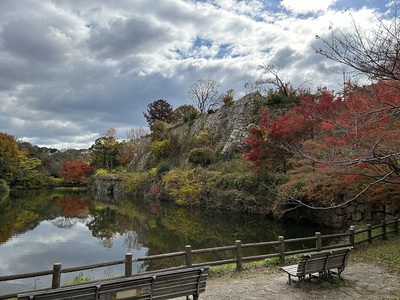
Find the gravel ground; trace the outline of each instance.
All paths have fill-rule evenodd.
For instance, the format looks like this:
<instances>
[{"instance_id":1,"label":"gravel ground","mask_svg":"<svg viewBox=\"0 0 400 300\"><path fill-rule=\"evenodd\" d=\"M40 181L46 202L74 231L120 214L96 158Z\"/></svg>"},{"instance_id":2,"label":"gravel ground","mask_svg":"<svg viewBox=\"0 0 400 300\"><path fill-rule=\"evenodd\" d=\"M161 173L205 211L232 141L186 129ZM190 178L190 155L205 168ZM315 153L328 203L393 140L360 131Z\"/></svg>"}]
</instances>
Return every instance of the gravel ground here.
<instances>
[{"instance_id":1,"label":"gravel ground","mask_svg":"<svg viewBox=\"0 0 400 300\"><path fill-rule=\"evenodd\" d=\"M400 299L400 274L373 264L356 262L350 262L342 274L343 281L333 280L336 282L319 282L315 281L307 282L300 287L295 284L287 285L287 274L276 269L256 269L237 274L215 278L210 278L207 283L206 291L200 295L200 300L219 300L223 299L236 300L245 300L276 299L282 300L301 299L366 299L370 300L396 299Z\"/></svg>"}]
</instances>

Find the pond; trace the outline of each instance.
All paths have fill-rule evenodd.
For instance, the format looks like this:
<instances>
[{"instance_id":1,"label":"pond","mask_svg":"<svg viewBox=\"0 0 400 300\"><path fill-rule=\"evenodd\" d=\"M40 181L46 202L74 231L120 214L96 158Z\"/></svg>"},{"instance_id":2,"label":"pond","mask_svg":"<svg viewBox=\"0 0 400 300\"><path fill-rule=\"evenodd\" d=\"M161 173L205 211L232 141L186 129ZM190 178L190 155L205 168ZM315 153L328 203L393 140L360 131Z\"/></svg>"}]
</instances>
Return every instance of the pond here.
<instances>
[{"instance_id":1,"label":"pond","mask_svg":"<svg viewBox=\"0 0 400 300\"><path fill-rule=\"evenodd\" d=\"M49 270L58 262L65 268L123 259L126 253L130 252L135 257L180 251L184 250L186 245L191 245L195 249L234 245L237 239L245 243L276 241L278 236L282 235L286 238L313 236L317 230L323 233L332 233L328 229L320 227L278 222L259 215L234 213L223 211L199 209L188 209L165 203L146 204L141 201L129 199L116 204L94 201L88 193L57 191L22 191L0 196L0 276ZM42 288L49 286L50 278L43 277L32 279L0 282L0 295L28 289ZM101 278L123 274L123 266L92 270L85 273L63 275L63 283L76 276L82 276L88 278ZM162 260L149 263L135 262L132 271L137 272L165 267L183 262L166 262ZM266 253L278 252L273 248L265 249L257 250ZM209 261L216 258L207 254L204 259ZM250 255L262 254L254 252Z\"/></svg>"}]
</instances>

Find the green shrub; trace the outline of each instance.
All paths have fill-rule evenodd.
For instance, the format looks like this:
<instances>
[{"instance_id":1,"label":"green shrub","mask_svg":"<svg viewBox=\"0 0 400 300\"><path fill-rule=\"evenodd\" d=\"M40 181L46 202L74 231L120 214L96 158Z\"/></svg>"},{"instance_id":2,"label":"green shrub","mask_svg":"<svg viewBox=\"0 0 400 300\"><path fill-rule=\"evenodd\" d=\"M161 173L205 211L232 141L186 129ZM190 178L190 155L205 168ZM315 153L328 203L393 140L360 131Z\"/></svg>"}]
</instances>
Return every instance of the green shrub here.
<instances>
[{"instance_id":1,"label":"green shrub","mask_svg":"<svg viewBox=\"0 0 400 300\"><path fill-rule=\"evenodd\" d=\"M88 275L86 277L81 271L80 273L70 280L65 283L65 285L72 285L84 283L93 280L93 278Z\"/></svg>"},{"instance_id":2,"label":"green shrub","mask_svg":"<svg viewBox=\"0 0 400 300\"><path fill-rule=\"evenodd\" d=\"M101 169L97 169L95 172L95 176L100 175L104 175L108 174L108 173L107 169L99 168Z\"/></svg>"},{"instance_id":3,"label":"green shrub","mask_svg":"<svg viewBox=\"0 0 400 300\"><path fill-rule=\"evenodd\" d=\"M28 170L24 170L19 178L13 182L12 186L18 189L33 189L45 187L47 184L47 178L44 174L37 170L33 169L34 170L30 169Z\"/></svg>"},{"instance_id":4,"label":"green shrub","mask_svg":"<svg viewBox=\"0 0 400 300\"><path fill-rule=\"evenodd\" d=\"M231 89L229 90L223 95L222 100L225 107L229 107L230 106L234 103L234 91L235 90Z\"/></svg>"},{"instance_id":5,"label":"green shrub","mask_svg":"<svg viewBox=\"0 0 400 300\"><path fill-rule=\"evenodd\" d=\"M132 173L125 177L123 182L123 186L126 191L131 195L137 197L145 197L148 193L152 184L153 179L154 181L154 176L147 172L138 172L136 173Z\"/></svg>"},{"instance_id":6,"label":"green shrub","mask_svg":"<svg viewBox=\"0 0 400 300\"><path fill-rule=\"evenodd\" d=\"M208 130L204 130L206 131L202 131L196 136L195 137L195 141L197 145L202 146L209 146L211 143L211 139L210 134Z\"/></svg>"},{"instance_id":7,"label":"green shrub","mask_svg":"<svg viewBox=\"0 0 400 300\"><path fill-rule=\"evenodd\" d=\"M194 171L187 171L180 169L174 169L169 172L163 176L162 183L164 187L166 192L169 196L173 198L178 205L185 205L198 204L201 198L203 190L203 183L199 179L194 173Z\"/></svg>"},{"instance_id":8,"label":"green shrub","mask_svg":"<svg viewBox=\"0 0 400 300\"><path fill-rule=\"evenodd\" d=\"M164 140L160 141L156 141L152 142L151 147L151 152L153 156L157 159L161 159L166 158L169 156L170 152L170 140Z\"/></svg>"},{"instance_id":9,"label":"green shrub","mask_svg":"<svg viewBox=\"0 0 400 300\"><path fill-rule=\"evenodd\" d=\"M170 164L167 162L164 161L162 162L157 166L156 171L156 175L159 177L163 175L165 173L169 172L171 168Z\"/></svg>"},{"instance_id":10,"label":"green shrub","mask_svg":"<svg viewBox=\"0 0 400 300\"><path fill-rule=\"evenodd\" d=\"M214 152L211 148L207 147L202 147L204 148L196 148L191 150L188 157L188 161L194 164L199 165L206 166L210 164L213 160L214 156Z\"/></svg>"},{"instance_id":11,"label":"green shrub","mask_svg":"<svg viewBox=\"0 0 400 300\"><path fill-rule=\"evenodd\" d=\"M7 183L4 179L0 179L0 192L9 192L9 187Z\"/></svg>"},{"instance_id":12,"label":"green shrub","mask_svg":"<svg viewBox=\"0 0 400 300\"><path fill-rule=\"evenodd\" d=\"M188 121L196 119L199 113L197 109L192 105L182 105L177 108L174 113L177 120L184 123L188 122Z\"/></svg>"},{"instance_id":13,"label":"green shrub","mask_svg":"<svg viewBox=\"0 0 400 300\"><path fill-rule=\"evenodd\" d=\"M169 157L178 156L179 158L180 154L180 150L181 146L179 139L179 136L175 134L171 133L170 132L168 136L169 142Z\"/></svg>"},{"instance_id":14,"label":"green shrub","mask_svg":"<svg viewBox=\"0 0 400 300\"><path fill-rule=\"evenodd\" d=\"M157 121L157 122L152 125L151 125L150 129L152 133L151 135L152 139L152 141L159 141L164 139L168 136L168 132L171 127L171 125L163 121Z\"/></svg>"},{"instance_id":15,"label":"green shrub","mask_svg":"<svg viewBox=\"0 0 400 300\"><path fill-rule=\"evenodd\" d=\"M280 107L289 107L294 101L294 103L298 103L298 98L295 91L290 87L288 86L289 91L289 95L285 95L283 92L269 91L269 92L266 98L267 103L269 106Z\"/></svg>"},{"instance_id":16,"label":"green shrub","mask_svg":"<svg viewBox=\"0 0 400 300\"><path fill-rule=\"evenodd\" d=\"M46 186L49 188L63 187L64 186L67 184L64 179L60 178L50 177L48 177L46 181Z\"/></svg>"}]
</instances>

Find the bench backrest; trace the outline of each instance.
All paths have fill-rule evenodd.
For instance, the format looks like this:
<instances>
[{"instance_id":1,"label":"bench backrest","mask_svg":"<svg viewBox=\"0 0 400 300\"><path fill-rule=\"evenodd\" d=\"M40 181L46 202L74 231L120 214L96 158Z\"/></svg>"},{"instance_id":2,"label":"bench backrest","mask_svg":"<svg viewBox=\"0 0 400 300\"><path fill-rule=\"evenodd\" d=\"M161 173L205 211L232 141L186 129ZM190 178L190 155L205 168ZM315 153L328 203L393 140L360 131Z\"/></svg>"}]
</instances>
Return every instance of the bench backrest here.
<instances>
[{"instance_id":1,"label":"bench backrest","mask_svg":"<svg viewBox=\"0 0 400 300\"><path fill-rule=\"evenodd\" d=\"M310 254L302 256L299 262L297 271L298 275L303 276L307 274L325 272L326 270L327 259L330 254L330 252L322 252L320 253Z\"/></svg>"},{"instance_id":2,"label":"bench backrest","mask_svg":"<svg viewBox=\"0 0 400 300\"><path fill-rule=\"evenodd\" d=\"M33 300L31 299L40 300L52 300L56 299L58 300L71 299L88 300L92 300L96 299L97 287L93 285L94 286L77 286L65 287L57 289L51 290L36 291L31 293L27 293L18 295L18 300Z\"/></svg>"},{"instance_id":3,"label":"bench backrest","mask_svg":"<svg viewBox=\"0 0 400 300\"><path fill-rule=\"evenodd\" d=\"M197 267L181 269L141 275L137 275L130 277L99 282L89 283L75 286L71 286L50 290L37 291L18 295L18 300L64 300L68 299L85 300L100 300L123 299L137 300L144 299L158 299L156 300L168 299L190 295L194 295L198 297L200 293L205 291L207 276L208 278L208 265L203 267Z\"/></svg>"},{"instance_id":4,"label":"bench backrest","mask_svg":"<svg viewBox=\"0 0 400 300\"><path fill-rule=\"evenodd\" d=\"M348 256L352 248L344 248L342 249L335 250L324 252L319 252L302 256L299 262L298 266L297 275L303 276L307 274L327 272L328 270L335 269L343 269L347 263Z\"/></svg>"},{"instance_id":5,"label":"bench backrest","mask_svg":"<svg viewBox=\"0 0 400 300\"><path fill-rule=\"evenodd\" d=\"M132 284L133 278L126 278L117 282L110 282L102 284L99 290L100 300L117 299L122 299L126 298L138 300L141 299L152 299L154 298L158 300L174 298L189 295L198 295L205 290L208 273L208 267L202 268L190 268L179 270L179 272L172 272L168 271L155 274L151 276L145 276L141 285Z\"/></svg>"},{"instance_id":6,"label":"bench backrest","mask_svg":"<svg viewBox=\"0 0 400 300\"><path fill-rule=\"evenodd\" d=\"M332 251L327 263L327 268L328 270L335 269L344 269L347 263L347 260L351 250L351 248L347 248L343 249Z\"/></svg>"}]
</instances>

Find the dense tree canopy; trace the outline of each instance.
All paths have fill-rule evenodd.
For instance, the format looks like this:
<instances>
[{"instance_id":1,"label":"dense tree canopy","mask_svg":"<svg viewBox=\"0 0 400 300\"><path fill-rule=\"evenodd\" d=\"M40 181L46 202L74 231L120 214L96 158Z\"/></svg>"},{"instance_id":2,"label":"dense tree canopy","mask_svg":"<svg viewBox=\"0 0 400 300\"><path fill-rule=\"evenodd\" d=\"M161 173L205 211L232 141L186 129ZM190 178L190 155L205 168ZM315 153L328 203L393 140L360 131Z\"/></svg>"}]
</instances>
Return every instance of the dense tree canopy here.
<instances>
[{"instance_id":1,"label":"dense tree canopy","mask_svg":"<svg viewBox=\"0 0 400 300\"><path fill-rule=\"evenodd\" d=\"M91 175L94 173L94 168L88 165L87 163L78 161L69 161L64 164L64 169L62 173L60 175L64 180L76 182L85 182L89 177Z\"/></svg>"},{"instance_id":2,"label":"dense tree canopy","mask_svg":"<svg viewBox=\"0 0 400 300\"><path fill-rule=\"evenodd\" d=\"M147 113L143 113L150 127L154 124L159 121L162 121L168 123L173 123L175 120L175 118L172 106L166 101L162 99L160 99L148 104L147 109Z\"/></svg>"},{"instance_id":3,"label":"dense tree canopy","mask_svg":"<svg viewBox=\"0 0 400 300\"><path fill-rule=\"evenodd\" d=\"M35 157L29 157L29 152L24 149L20 149L18 141L12 136L5 133L0 133L0 178L6 181L11 186L15 186L27 188L36 187L45 184L46 177L41 170L42 160Z\"/></svg>"},{"instance_id":4,"label":"dense tree canopy","mask_svg":"<svg viewBox=\"0 0 400 300\"><path fill-rule=\"evenodd\" d=\"M395 81L381 81L377 83L361 87L349 85L345 94L339 97L324 88L315 95L308 95L302 98L300 105L296 105L284 114L275 118L271 118L268 111L265 112L259 125L250 128L251 137L247 141L251 149L245 156L260 173L279 170L289 173L289 181L281 187L281 191L290 202L310 206L323 204L330 207L340 205L357 198L362 194L368 198L377 200L400 193L400 121L398 108L400 104L400 96L398 92L400 83Z\"/></svg>"},{"instance_id":5,"label":"dense tree canopy","mask_svg":"<svg viewBox=\"0 0 400 300\"><path fill-rule=\"evenodd\" d=\"M287 172L288 182L280 186L281 195L289 203L303 206L325 208L341 206L361 196L371 201L400 200L400 70L399 66L400 38L399 5L392 8L392 19L378 19L376 27L362 28L354 21L352 34L344 33L331 26L329 38L316 36L323 43L313 48L317 53L351 68L345 72L354 72L370 80L368 85L356 85L348 82L340 96L323 88L315 95L303 95L299 104L288 110L281 116L273 118L268 111L264 112L261 123L250 128L251 137L247 141L251 149L245 156L260 173L275 171Z\"/></svg>"},{"instance_id":6,"label":"dense tree canopy","mask_svg":"<svg viewBox=\"0 0 400 300\"><path fill-rule=\"evenodd\" d=\"M0 179L5 179L8 183L14 180L18 171L19 165L20 160L23 153L19 150L18 145L14 137L6 133L0 132Z\"/></svg>"},{"instance_id":7,"label":"dense tree canopy","mask_svg":"<svg viewBox=\"0 0 400 300\"><path fill-rule=\"evenodd\" d=\"M92 155L92 159L91 166L98 168L102 168L106 169L110 171L111 170L119 165L118 155L121 148L121 143L119 143L116 137L116 133L114 128L110 128L105 135L96 139L94 144L90 148L91 153Z\"/></svg>"}]
</instances>

